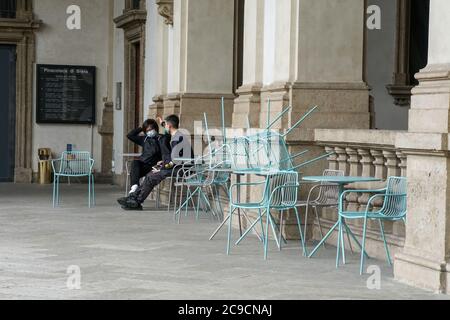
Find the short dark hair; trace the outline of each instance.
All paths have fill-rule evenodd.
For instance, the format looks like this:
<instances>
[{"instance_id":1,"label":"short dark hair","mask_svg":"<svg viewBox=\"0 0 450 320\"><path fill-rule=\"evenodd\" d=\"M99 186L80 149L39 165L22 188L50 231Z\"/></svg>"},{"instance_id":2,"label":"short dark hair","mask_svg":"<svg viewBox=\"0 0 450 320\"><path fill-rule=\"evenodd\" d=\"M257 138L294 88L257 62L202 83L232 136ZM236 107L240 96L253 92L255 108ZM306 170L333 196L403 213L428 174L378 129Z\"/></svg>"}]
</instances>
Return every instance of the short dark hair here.
<instances>
[{"instance_id":1,"label":"short dark hair","mask_svg":"<svg viewBox=\"0 0 450 320\"><path fill-rule=\"evenodd\" d=\"M166 117L165 121L166 123L170 123L175 129L177 129L179 128L180 120L178 116L176 115L169 115L171 116Z\"/></svg>"},{"instance_id":2,"label":"short dark hair","mask_svg":"<svg viewBox=\"0 0 450 320\"><path fill-rule=\"evenodd\" d=\"M148 119L144 122L143 127L145 131L148 127L149 128L152 130L154 130L159 133L159 126L156 121L157 120L152 119Z\"/></svg>"}]
</instances>

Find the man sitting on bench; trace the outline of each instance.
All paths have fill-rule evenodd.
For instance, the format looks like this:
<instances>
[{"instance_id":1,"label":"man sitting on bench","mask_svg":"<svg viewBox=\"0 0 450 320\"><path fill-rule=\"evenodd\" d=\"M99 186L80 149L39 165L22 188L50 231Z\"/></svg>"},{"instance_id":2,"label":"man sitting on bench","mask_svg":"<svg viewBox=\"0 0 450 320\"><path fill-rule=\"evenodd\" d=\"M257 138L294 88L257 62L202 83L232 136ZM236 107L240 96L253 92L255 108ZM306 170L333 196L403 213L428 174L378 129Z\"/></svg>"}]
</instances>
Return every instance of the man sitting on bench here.
<instances>
[{"instance_id":1,"label":"man sitting on bench","mask_svg":"<svg viewBox=\"0 0 450 320\"><path fill-rule=\"evenodd\" d=\"M142 127L135 129L128 133L127 137L129 140L142 147L142 155L131 163L130 181L131 189L130 194L135 192L138 188L140 179L148 174L157 163L161 161L162 158L161 153L159 127L156 121L152 119L148 119L143 123Z\"/></svg>"},{"instance_id":2,"label":"man sitting on bench","mask_svg":"<svg viewBox=\"0 0 450 320\"><path fill-rule=\"evenodd\" d=\"M124 210L141 210L143 209L142 205L154 188L164 180L172 175L172 171L175 165L174 160L177 158L193 158L193 154L190 142L190 138L179 131L179 117L175 115L171 115L161 124L165 129L166 135L170 135L170 150L163 150L169 148L162 148L162 160L150 173L146 175L145 179L142 185L138 187L136 191L127 197L118 199L118 202Z\"/></svg>"}]
</instances>

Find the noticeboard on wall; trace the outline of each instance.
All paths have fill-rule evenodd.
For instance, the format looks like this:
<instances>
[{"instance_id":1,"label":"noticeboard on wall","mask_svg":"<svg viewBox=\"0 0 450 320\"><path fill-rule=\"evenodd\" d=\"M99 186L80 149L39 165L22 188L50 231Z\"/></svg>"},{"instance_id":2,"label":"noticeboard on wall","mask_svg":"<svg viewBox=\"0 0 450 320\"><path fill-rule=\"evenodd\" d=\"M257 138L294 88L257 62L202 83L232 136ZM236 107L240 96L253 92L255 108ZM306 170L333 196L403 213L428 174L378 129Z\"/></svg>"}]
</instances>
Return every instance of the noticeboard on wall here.
<instances>
[{"instance_id":1,"label":"noticeboard on wall","mask_svg":"<svg viewBox=\"0 0 450 320\"><path fill-rule=\"evenodd\" d=\"M36 99L36 123L71 124L95 124L95 98L96 76L96 68L92 66L49 65L38 64L36 74L37 78Z\"/></svg>"}]
</instances>

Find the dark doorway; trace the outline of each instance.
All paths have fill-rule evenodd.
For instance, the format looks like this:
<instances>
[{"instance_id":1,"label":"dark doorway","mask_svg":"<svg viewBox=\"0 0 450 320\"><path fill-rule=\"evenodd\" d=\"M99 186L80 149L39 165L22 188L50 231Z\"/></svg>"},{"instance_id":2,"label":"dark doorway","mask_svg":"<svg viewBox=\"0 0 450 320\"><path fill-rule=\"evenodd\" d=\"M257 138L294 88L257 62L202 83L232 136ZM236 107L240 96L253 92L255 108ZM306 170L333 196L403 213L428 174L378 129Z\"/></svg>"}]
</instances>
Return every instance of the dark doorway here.
<instances>
[{"instance_id":1,"label":"dark doorway","mask_svg":"<svg viewBox=\"0 0 450 320\"><path fill-rule=\"evenodd\" d=\"M0 115L1 113L0 122L0 182L13 182L14 178L15 148L15 122L16 100L16 61L15 56L16 50L15 46L7 45L0 45Z\"/></svg>"},{"instance_id":2,"label":"dark doorway","mask_svg":"<svg viewBox=\"0 0 450 320\"><path fill-rule=\"evenodd\" d=\"M135 55L134 57L135 65L135 69L134 76L135 74L134 83L135 92L134 101L134 127L137 128L141 126L142 117L141 116L141 87L141 57L140 59L141 49L140 44L138 41L134 46L134 51ZM139 148L136 144L134 152L139 152Z\"/></svg>"},{"instance_id":3,"label":"dark doorway","mask_svg":"<svg viewBox=\"0 0 450 320\"><path fill-rule=\"evenodd\" d=\"M415 78L415 74L425 67L428 61L429 28L430 0L411 0L410 46L409 66L410 82L413 85L418 85L418 82Z\"/></svg>"},{"instance_id":4,"label":"dark doorway","mask_svg":"<svg viewBox=\"0 0 450 320\"><path fill-rule=\"evenodd\" d=\"M245 0L235 0L234 28L234 68L233 91L234 93L242 86L243 82L243 65L244 43L244 27L245 5Z\"/></svg>"}]
</instances>

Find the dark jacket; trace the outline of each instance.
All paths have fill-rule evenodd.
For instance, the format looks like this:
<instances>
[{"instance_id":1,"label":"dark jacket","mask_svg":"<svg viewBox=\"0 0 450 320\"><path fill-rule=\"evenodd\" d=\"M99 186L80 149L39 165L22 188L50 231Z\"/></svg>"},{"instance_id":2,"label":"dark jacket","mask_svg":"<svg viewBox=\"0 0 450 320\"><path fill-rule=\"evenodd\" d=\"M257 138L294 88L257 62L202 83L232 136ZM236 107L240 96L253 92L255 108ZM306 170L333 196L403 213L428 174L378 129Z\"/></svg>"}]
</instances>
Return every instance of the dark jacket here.
<instances>
[{"instance_id":1,"label":"dark jacket","mask_svg":"<svg viewBox=\"0 0 450 320\"><path fill-rule=\"evenodd\" d=\"M190 138L184 134L180 131L178 131L172 138L171 136L170 144L172 152L172 156L171 161L173 161L177 158L193 159L194 155L192 147L190 142Z\"/></svg>"},{"instance_id":2,"label":"dark jacket","mask_svg":"<svg viewBox=\"0 0 450 320\"><path fill-rule=\"evenodd\" d=\"M128 139L135 143L143 148L142 154L139 158L139 160L148 165L155 166L158 162L162 160L160 144L159 141L160 137L159 135L155 137L151 138L141 135L143 128L138 128L131 131L127 136Z\"/></svg>"},{"instance_id":3,"label":"dark jacket","mask_svg":"<svg viewBox=\"0 0 450 320\"><path fill-rule=\"evenodd\" d=\"M160 150L161 150L162 160L164 164L168 164L172 161L171 156L172 149L171 142L171 135L169 134L165 134L160 136L159 140Z\"/></svg>"}]
</instances>

